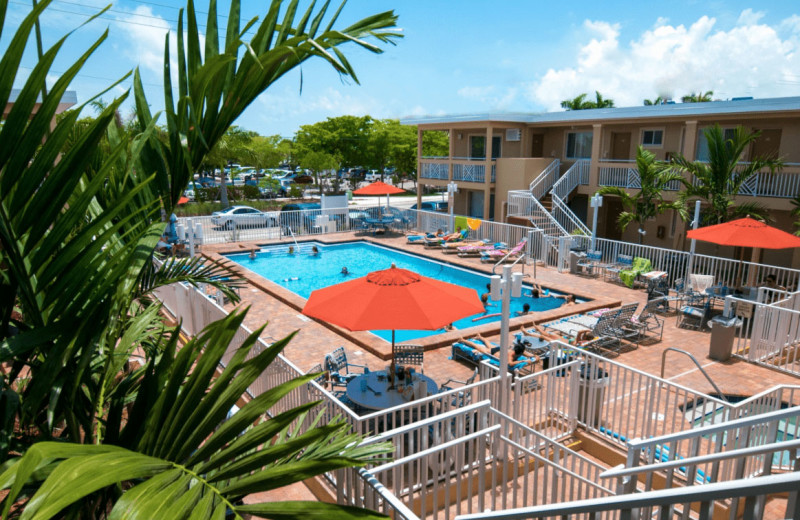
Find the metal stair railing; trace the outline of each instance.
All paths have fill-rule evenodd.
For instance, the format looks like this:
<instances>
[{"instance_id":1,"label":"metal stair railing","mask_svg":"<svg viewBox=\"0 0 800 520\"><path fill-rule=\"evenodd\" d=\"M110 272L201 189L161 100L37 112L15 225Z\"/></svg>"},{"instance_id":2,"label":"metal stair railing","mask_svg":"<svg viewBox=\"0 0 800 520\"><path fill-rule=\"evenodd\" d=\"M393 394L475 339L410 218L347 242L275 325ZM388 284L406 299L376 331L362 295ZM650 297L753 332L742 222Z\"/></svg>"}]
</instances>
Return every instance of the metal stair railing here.
<instances>
[{"instance_id":1,"label":"metal stair railing","mask_svg":"<svg viewBox=\"0 0 800 520\"><path fill-rule=\"evenodd\" d=\"M537 199L540 199L548 193L556 182L557 182L560 170L560 160L555 158L531 183L529 189L532 196Z\"/></svg>"},{"instance_id":2,"label":"metal stair railing","mask_svg":"<svg viewBox=\"0 0 800 520\"><path fill-rule=\"evenodd\" d=\"M576 161L553 186L551 192L551 196L553 203L553 219L558 222L562 229L571 228L577 230L586 235L591 235L590 229L571 211L566 203L566 199L573 190L583 183L588 182L588 177L590 161L584 159Z\"/></svg>"}]
</instances>

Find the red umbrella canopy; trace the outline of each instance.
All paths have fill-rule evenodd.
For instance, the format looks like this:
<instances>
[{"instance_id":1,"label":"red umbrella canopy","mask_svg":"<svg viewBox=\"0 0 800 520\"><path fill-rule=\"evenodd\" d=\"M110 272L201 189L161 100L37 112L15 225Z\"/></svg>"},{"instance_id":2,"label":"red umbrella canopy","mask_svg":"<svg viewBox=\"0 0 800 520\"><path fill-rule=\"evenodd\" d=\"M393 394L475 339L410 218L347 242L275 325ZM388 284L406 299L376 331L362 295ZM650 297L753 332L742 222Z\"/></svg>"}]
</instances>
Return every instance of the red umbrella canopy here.
<instances>
[{"instance_id":1,"label":"red umbrella canopy","mask_svg":"<svg viewBox=\"0 0 800 520\"><path fill-rule=\"evenodd\" d=\"M687 233L688 238L722 245L744 247L748 247L768 249L780 249L800 247L800 237L791 234L773 227L749 217L692 230Z\"/></svg>"},{"instance_id":2,"label":"red umbrella canopy","mask_svg":"<svg viewBox=\"0 0 800 520\"><path fill-rule=\"evenodd\" d=\"M376 181L368 185L353 192L354 195L387 195L403 193L406 190L378 181Z\"/></svg>"},{"instance_id":3,"label":"red umbrella canopy","mask_svg":"<svg viewBox=\"0 0 800 520\"><path fill-rule=\"evenodd\" d=\"M190 201L189 200L187 197L182 197L184 196L180 197L177 203L177 205L181 205L186 203Z\"/></svg>"},{"instance_id":4,"label":"red umbrella canopy","mask_svg":"<svg viewBox=\"0 0 800 520\"><path fill-rule=\"evenodd\" d=\"M361 278L313 291L302 312L306 315L340 326L352 331L367 330L435 330L464 317L482 312L484 308L475 290L425 277L408 270L393 266L389 269L373 272Z\"/></svg>"}]
</instances>

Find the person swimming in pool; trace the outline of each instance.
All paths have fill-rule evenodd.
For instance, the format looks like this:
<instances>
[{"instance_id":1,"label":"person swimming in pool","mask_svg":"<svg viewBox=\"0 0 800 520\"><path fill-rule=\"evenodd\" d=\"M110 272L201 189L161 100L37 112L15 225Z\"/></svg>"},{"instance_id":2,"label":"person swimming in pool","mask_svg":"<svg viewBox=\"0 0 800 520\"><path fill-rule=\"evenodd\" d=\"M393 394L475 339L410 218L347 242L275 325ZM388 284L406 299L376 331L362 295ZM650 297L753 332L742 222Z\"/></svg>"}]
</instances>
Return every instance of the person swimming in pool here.
<instances>
[{"instance_id":1,"label":"person swimming in pool","mask_svg":"<svg viewBox=\"0 0 800 520\"><path fill-rule=\"evenodd\" d=\"M319 251L317 247L318 246L312 246L311 254L312 256L316 256L319 255Z\"/></svg>"},{"instance_id":2,"label":"person swimming in pool","mask_svg":"<svg viewBox=\"0 0 800 520\"><path fill-rule=\"evenodd\" d=\"M341 272L342 275L346 276L350 274L348 269L345 265L345 267L342 267Z\"/></svg>"},{"instance_id":3,"label":"person swimming in pool","mask_svg":"<svg viewBox=\"0 0 800 520\"><path fill-rule=\"evenodd\" d=\"M522 316L527 315L530 311L530 304L526 303L524 305L523 303L522 311L516 311L515 314L517 316Z\"/></svg>"},{"instance_id":4,"label":"person swimming in pool","mask_svg":"<svg viewBox=\"0 0 800 520\"><path fill-rule=\"evenodd\" d=\"M256 254L256 250L254 249L252 249L249 255L249 257L251 260L255 260L257 256Z\"/></svg>"}]
</instances>

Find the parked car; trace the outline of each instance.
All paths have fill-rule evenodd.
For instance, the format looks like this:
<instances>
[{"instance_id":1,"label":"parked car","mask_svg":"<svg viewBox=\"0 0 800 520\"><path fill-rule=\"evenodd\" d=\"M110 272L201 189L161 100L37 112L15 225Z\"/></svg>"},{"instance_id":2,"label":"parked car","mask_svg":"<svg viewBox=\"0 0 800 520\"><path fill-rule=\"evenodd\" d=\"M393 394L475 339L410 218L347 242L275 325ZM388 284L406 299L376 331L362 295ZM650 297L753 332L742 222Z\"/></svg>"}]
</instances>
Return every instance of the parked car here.
<instances>
[{"instance_id":1,"label":"parked car","mask_svg":"<svg viewBox=\"0 0 800 520\"><path fill-rule=\"evenodd\" d=\"M267 213L248 206L233 206L223 210L212 213L212 224L225 229L256 227L272 227L277 225L278 217L276 212Z\"/></svg>"},{"instance_id":2,"label":"parked car","mask_svg":"<svg viewBox=\"0 0 800 520\"><path fill-rule=\"evenodd\" d=\"M280 224L282 229L287 236L292 233L288 230L297 231L301 231L303 227L308 231L312 228L314 219L319 212L313 212L301 214L295 212L305 210L321 210L320 203L292 203L282 206L280 214Z\"/></svg>"},{"instance_id":3,"label":"parked car","mask_svg":"<svg viewBox=\"0 0 800 520\"><path fill-rule=\"evenodd\" d=\"M380 180L381 176L378 170L370 170L370 171L366 173L364 179L368 182L374 182Z\"/></svg>"},{"instance_id":4,"label":"parked car","mask_svg":"<svg viewBox=\"0 0 800 520\"><path fill-rule=\"evenodd\" d=\"M421 203L419 210L427 211L448 212L448 203L440 201L426 201ZM418 205L414 204L410 209L414 210L418 209Z\"/></svg>"}]
</instances>

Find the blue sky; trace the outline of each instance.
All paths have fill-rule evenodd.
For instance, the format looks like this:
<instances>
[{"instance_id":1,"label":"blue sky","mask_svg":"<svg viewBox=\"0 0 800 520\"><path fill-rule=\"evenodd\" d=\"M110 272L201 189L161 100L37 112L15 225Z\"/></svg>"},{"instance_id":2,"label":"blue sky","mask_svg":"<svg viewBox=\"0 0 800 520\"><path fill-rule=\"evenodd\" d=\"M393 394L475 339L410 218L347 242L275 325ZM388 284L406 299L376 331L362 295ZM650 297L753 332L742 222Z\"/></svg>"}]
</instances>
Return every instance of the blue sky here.
<instances>
[{"instance_id":1,"label":"blue sky","mask_svg":"<svg viewBox=\"0 0 800 520\"><path fill-rule=\"evenodd\" d=\"M390 117L497 112L531 112L560 110L558 101L596 90L615 100L618 106L637 105L658 95L677 98L691 91L712 90L719 99L744 96L767 97L800 95L800 1L675 1L662 3L577 1L543 2L528 0L480 1L470 0L350 0L340 19L344 25L375 12L395 9L405 36L379 56L352 46L343 47L362 84L340 78L326 63L310 61L303 66L303 90L300 94L300 73L291 72L252 104L236 124L266 135L290 136L302 125L344 114ZM175 27L180 0L116 0L108 14L77 31L53 69L62 72L79 52L108 27L109 37L72 86L81 102L136 66L141 68L148 97L154 110L161 108L161 64L165 31ZM108 3L95 0L56 0L44 21L45 45L86 20L87 14ZM0 42L2 50L8 45L9 31L31 7L27 0L10 0L8 20ZM244 0L244 18L262 15L267 1ZM32 46L22 65L31 68L36 59ZM30 69L23 68L16 80L19 87ZM220 0L220 13L227 13L227 1ZM203 10L208 3L198 0L198 10Z\"/></svg>"}]
</instances>

